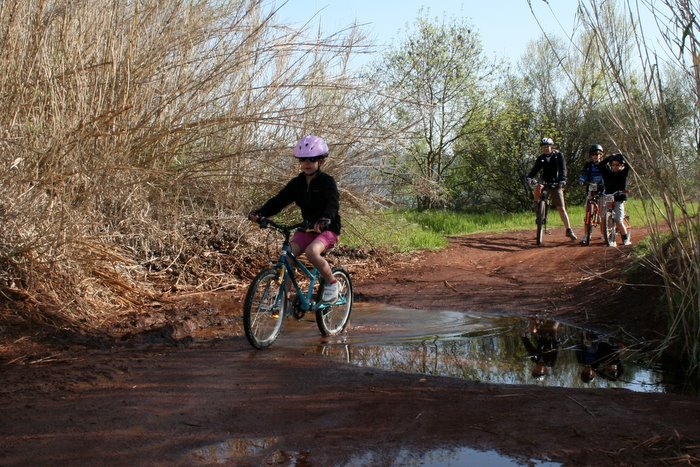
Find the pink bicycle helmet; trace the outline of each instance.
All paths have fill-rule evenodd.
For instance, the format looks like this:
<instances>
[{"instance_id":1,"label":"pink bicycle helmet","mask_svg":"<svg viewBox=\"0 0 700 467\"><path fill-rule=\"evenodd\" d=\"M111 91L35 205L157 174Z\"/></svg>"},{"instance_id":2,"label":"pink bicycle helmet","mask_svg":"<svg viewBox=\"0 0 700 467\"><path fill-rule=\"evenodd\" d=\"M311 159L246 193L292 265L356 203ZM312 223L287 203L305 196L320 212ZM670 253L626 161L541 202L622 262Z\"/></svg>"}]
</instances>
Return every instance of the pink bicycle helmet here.
<instances>
[{"instance_id":1,"label":"pink bicycle helmet","mask_svg":"<svg viewBox=\"0 0 700 467\"><path fill-rule=\"evenodd\" d=\"M317 157L327 157L329 151L327 143L324 139L314 135L307 135L297 142L294 148L294 156L298 158Z\"/></svg>"}]
</instances>

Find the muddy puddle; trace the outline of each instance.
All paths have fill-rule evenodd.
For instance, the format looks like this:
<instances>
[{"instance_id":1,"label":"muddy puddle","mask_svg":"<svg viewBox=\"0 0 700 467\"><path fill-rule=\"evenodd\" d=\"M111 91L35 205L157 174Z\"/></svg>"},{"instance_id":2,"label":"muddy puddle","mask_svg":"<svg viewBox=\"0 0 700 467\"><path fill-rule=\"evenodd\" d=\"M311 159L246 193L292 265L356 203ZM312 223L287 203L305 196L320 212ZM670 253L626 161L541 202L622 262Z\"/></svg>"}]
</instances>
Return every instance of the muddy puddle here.
<instances>
[{"instance_id":1,"label":"muddy puddle","mask_svg":"<svg viewBox=\"0 0 700 467\"><path fill-rule=\"evenodd\" d=\"M514 467L518 466L541 467L559 467L560 463L539 459L517 459L503 455L493 450L489 451L483 451L462 447L460 448L438 449L423 451L417 451L404 448L397 452L364 452L343 463L334 464L338 467L349 467L369 465L381 465L391 467L417 466L428 467L473 465L487 465L493 467ZM196 463L221 464L226 463L233 459L258 455L276 444L278 440L274 438L256 438L231 440L200 448L192 452L189 460ZM267 460L267 465L288 465L299 466L316 464L315 458L308 453L293 451L275 451Z\"/></svg>"},{"instance_id":2,"label":"muddy puddle","mask_svg":"<svg viewBox=\"0 0 700 467\"><path fill-rule=\"evenodd\" d=\"M625 335L604 335L563 323L538 317L486 316L466 312L409 310L383 305L362 303L354 305L348 332L337 338L320 338L311 314L298 322L288 320L276 346L310 346L327 357L360 366L418 374L446 376L487 383L609 389L620 388L641 392L665 392L698 394L698 388L686 387L668 371L649 364L649 355L641 343L630 341Z\"/></svg>"}]
</instances>

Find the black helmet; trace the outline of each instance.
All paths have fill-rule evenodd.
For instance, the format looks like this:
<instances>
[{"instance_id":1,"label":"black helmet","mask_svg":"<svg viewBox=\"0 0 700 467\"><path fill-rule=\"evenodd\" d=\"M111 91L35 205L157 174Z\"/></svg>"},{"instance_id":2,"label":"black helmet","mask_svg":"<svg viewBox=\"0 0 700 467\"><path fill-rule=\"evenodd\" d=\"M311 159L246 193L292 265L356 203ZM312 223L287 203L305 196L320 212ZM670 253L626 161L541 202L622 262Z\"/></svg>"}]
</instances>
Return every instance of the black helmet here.
<instances>
[{"instance_id":1,"label":"black helmet","mask_svg":"<svg viewBox=\"0 0 700 467\"><path fill-rule=\"evenodd\" d=\"M550 138L542 138L540 142L540 146L550 146L554 144L553 140Z\"/></svg>"},{"instance_id":2,"label":"black helmet","mask_svg":"<svg viewBox=\"0 0 700 467\"><path fill-rule=\"evenodd\" d=\"M589 155L591 155L597 152L601 152L602 153L604 152L602 146L598 144L594 144L589 147Z\"/></svg>"}]
</instances>

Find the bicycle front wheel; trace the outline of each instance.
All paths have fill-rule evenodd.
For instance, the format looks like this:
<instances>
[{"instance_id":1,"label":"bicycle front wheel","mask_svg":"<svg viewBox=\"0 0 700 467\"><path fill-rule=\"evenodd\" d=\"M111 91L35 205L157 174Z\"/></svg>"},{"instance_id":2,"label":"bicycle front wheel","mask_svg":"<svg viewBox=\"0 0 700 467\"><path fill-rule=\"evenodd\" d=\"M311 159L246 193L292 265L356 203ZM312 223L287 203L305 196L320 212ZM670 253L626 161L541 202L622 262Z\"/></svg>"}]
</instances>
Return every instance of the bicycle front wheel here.
<instances>
[{"instance_id":1,"label":"bicycle front wheel","mask_svg":"<svg viewBox=\"0 0 700 467\"><path fill-rule=\"evenodd\" d=\"M606 214L605 224L606 236L606 241L609 246L616 246L616 225L613 213L611 209L609 209Z\"/></svg>"},{"instance_id":2,"label":"bicycle front wheel","mask_svg":"<svg viewBox=\"0 0 700 467\"><path fill-rule=\"evenodd\" d=\"M584 221L585 227L585 235L583 240L583 244L586 245L590 244L595 223L595 217L597 214L595 211L595 207L589 202L586 206L586 213Z\"/></svg>"},{"instance_id":3,"label":"bicycle front wheel","mask_svg":"<svg viewBox=\"0 0 700 467\"><path fill-rule=\"evenodd\" d=\"M537 214L536 221L537 225L536 242L537 245L541 245L543 241L543 236L545 232L546 228L547 204L545 200L539 200L537 207Z\"/></svg>"},{"instance_id":4,"label":"bicycle front wheel","mask_svg":"<svg viewBox=\"0 0 700 467\"><path fill-rule=\"evenodd\" d=\"M264 269L254 278L247 291L243 309L243 319L246 338L252 346L258 349L268 348L276 339L282 331L287 303L284 297L284 287L279 284L277 271L273 269Z\"/></svg>"},{"instance_id":5,"label":"bicycle front wheel","mask_svg":"<svg viewBox=\"0 0 700 467\"><path fill-rule=\"evenodd\" d=\"M345 269L338 267L332 269L333 275L337 282L339 294L338 299L335 303L321 305L316 311L316 321L321 334L325 336L333 336L341 333L347 325L350 316L353 300L353 289L349 273Z\"/></svg>"}]
</instances>

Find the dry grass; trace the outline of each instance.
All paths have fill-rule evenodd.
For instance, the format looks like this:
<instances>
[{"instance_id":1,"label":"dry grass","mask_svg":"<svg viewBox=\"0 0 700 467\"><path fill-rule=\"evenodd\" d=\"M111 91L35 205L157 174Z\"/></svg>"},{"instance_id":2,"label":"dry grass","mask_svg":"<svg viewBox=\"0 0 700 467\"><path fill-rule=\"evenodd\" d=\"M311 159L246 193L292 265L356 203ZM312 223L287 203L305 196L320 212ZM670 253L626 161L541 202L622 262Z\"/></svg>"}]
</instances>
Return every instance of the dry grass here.
<instances>
[{"instance_id":1,"label":"dry grass","mask_svg":"<svg viewBox=\"0 0 700 467\"><path fill-rule=\"evenodd\" d=\"M610 15L604 10L611 5L590 0L590 7L583 10L591 31L595 31L593 45L603 67L610 101L619 103L610 110L611 131L619 148L632 155L635 183L640 190L651 235L649 263L663 280L669 315L669 327L666 340L660 351L671 349L687 360L690 371L700 373L700 314L700 252L699 246L700 222L697 207L700 200L698 179L700 136L700 74L697 67L697 58L700 54L700 26L697 21L700 9L696 3L679 0L664 0L657 3L654 15L665 42L663 51L653 51L646 45L635 2L628 2L623 7L625 15L636 23L635 29L623 28L609 22ZM683 107L674 102L673 89L683 89L682 95L692 95L685 131L678 130ZM633 51L639 66L633 66L629 51ZM642 9L648 7L652 2L640 0Z\"/></svg>"},{"instance_id":2,"label":"dry grass","mask_svg":"<svg viewBox=\"0 0 700 467\"><path fill-rule=\"evenodd\" d=\"M240 286L254 253L250 228L242 214L285 183L296 169L288 156L290 143L312 131L328 138L334 152L328 168L338 179L369 180L365 168L373 162L355 153L378 136L357 102L365 93L346 72L347 58L368 46L356 28L329 37L309 36L308 32L279 26L262 0L210 1L163 0L150 2L10 0L0 4L0 101L4 110L0 118L0 294L13 312L26 319L56 327L103 327L132 311L162 300L174 290L208 290ZM372 188L366 182L345 193L348 203L365 197L358 192Z\"/></svg>"}]
</instances>

